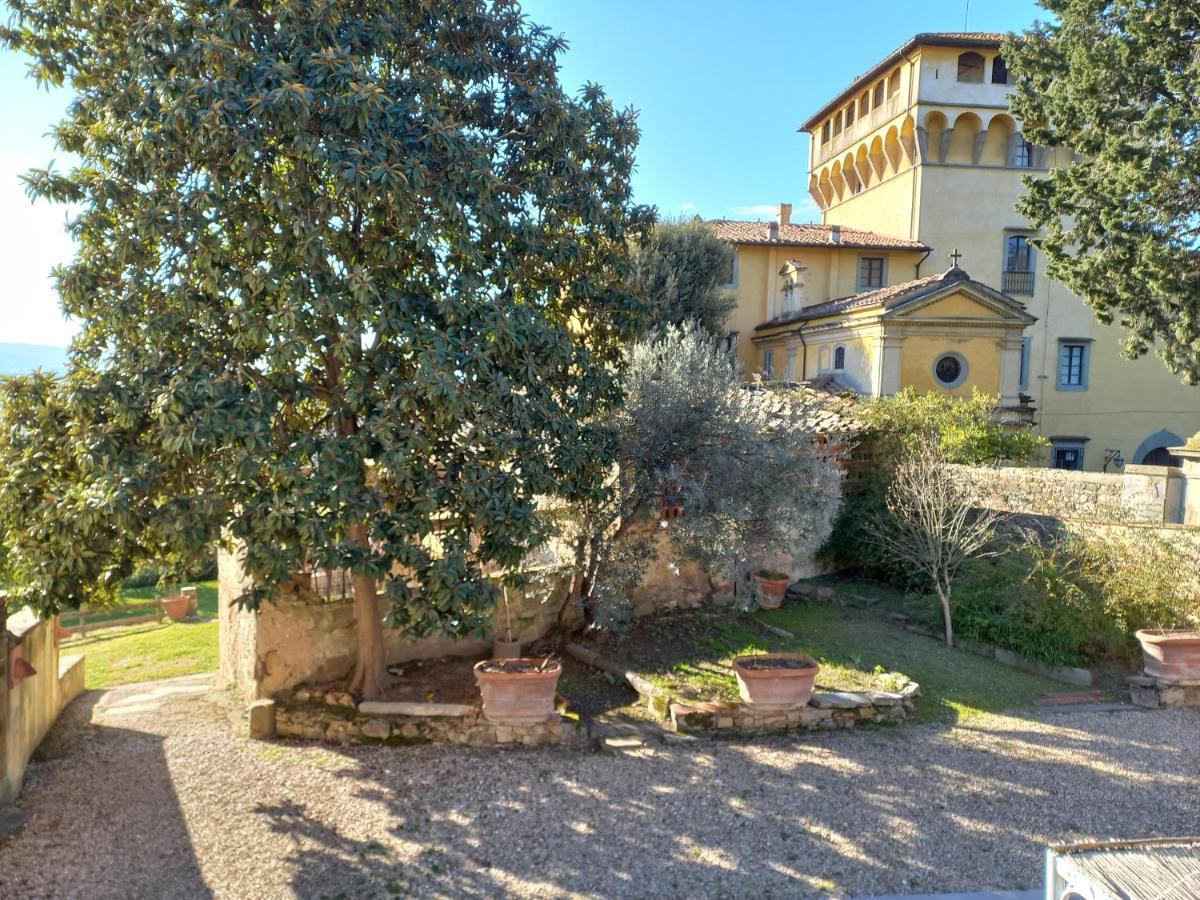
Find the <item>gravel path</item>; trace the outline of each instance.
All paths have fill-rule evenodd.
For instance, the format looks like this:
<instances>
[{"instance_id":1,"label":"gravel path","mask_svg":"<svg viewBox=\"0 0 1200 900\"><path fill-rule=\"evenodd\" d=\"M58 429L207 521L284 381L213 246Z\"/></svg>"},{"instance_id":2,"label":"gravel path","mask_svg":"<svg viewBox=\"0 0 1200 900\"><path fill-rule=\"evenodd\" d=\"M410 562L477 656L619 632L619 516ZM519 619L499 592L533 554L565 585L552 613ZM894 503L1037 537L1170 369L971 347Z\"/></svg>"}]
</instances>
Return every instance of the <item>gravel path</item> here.
<instances>
[{"instance_id":1,"label":"gravel path","mask_svg":"<svg viewBox=\"0 0 1200 900\"><path fill-rule=\"evenodd\" d=\"M965 728L912 727L733 742L697 742L615 755L540 749L483 752L443 746L400 749L254 743L232 736L232 716L203 676L89 693L70 707L31 769L21 803L30 815L24 831L0 845L0 897L165 897L582 896L592 897L820 896L1036 887L1040 882L1040 846L1047 841L1113 836L1132 838L1200 832L1200 710L1069 714L1046 721L998 717Z\"/></svg>"}]
</instances>

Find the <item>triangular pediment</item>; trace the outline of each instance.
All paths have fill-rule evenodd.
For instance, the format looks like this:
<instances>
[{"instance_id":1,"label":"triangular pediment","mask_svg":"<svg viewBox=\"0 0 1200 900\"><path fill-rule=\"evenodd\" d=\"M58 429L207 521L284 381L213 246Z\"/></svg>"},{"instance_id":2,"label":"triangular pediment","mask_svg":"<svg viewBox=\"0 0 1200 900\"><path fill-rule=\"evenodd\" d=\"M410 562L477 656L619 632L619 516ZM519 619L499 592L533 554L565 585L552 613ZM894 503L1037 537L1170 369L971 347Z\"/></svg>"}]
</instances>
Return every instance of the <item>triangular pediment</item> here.
<instances>
[{"instance_id":1,"label":"triangular pediment","mask_svg":"<svg viewBox=\"0 0 1200 900\"><path fill-rule=\"evenodd\" d=\"M889 320L902 320L915 323L922 321L938 322L957 321L988 322L1027 325L1037 321L1020 304L1005 295L972 282L947 285L941 290L915 298L908 302L902 302L886 312L882 318Z\"/></svg>"}]
</instances>

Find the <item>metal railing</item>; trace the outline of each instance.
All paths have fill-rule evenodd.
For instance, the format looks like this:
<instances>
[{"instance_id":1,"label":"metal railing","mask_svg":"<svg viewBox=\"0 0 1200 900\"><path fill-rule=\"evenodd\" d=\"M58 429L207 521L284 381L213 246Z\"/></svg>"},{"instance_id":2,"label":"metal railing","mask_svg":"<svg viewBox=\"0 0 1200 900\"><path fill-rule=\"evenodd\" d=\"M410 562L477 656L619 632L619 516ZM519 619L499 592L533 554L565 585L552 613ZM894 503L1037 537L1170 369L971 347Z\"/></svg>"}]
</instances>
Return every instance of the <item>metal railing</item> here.
<instances>
[{"instance_id":1,"label":"metal railing","mask_svg":"<svg viewBox=\"0 0 1200 900\"><path fill-rule=\"evenodd\" d=\"M1004 271L1002 278L1002 292L1010 294L1032 295L1034 291L1034 281L1035 273L1031 271Z\"/></svg>"}]
</instances>

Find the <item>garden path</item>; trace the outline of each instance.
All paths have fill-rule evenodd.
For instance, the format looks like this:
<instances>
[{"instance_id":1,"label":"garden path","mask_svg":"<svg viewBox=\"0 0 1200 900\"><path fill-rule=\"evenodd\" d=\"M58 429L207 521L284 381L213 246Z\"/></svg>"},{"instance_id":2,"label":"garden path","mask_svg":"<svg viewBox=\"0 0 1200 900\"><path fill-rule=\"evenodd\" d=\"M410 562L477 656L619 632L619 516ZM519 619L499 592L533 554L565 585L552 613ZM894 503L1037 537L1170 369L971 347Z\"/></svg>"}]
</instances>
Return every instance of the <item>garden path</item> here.
<instances>
[{"instance_id":1,"label":"garden path","mask_svg":"<svg viewBox=\"0 0 1200 900\"><path fill-rule=\"evenodd\" d=\"M207 675L87 693L67 710L32 767L21 803L29 814L25 829L0 845L0 895L25 897L385 897L409 893L421 896L830 896L1037 887L1044 842L1110 836L1133 838L1200 832L1200 710L1106 713L1087 711L1046 718L988 717L965 726L928 725L740 741L695 741L613 754L531 748L500 752L447 747L357 748L253 742L232 735L230 709Z\"/></svg>"}]
</instances>

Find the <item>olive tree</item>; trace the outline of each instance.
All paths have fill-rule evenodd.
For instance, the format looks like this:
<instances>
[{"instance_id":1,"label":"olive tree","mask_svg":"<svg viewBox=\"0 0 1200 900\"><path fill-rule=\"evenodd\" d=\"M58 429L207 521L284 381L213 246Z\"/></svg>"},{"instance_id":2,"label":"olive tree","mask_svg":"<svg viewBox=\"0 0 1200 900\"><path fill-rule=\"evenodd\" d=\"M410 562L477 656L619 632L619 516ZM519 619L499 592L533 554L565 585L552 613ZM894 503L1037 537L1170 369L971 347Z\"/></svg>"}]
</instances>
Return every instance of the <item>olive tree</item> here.
<instances>
[{"instance_id":1,"label":"olive tree","mask_svg":"<svg viewBox=\"0 0 1200 900\"><path fill-rule=\"evenodd\" d=\"M683 515L668 522L666 547L672 562L695 561L718 579L732 581L765 557L815 551L826 538L840 502L840 475L835 466L818 454L811 431L789 414L786 399L745 384L739 376L736 359L694 323L680 327L670 326L630 347L622 381L625 398L615 418L619 434L618 466L605 495L575 507L568 534L578 548L579 594L593 618L602 624L624 616L634 589L661 549L648 528L658 521L665 501L682 507Z\"/></svg>"},{"instance_id":2,"label":"olive tree","mask_svg":"<svg viewBox=\"0 0 1200 900\"><path fill-rule=\"evenodd\" d=\"M27 578L22 592L48 612L109 592L145 558L184 566L221 534L236 545L252 584L242 600L253 608L306 564L351 571L359 651L350 687L377 694L383 674L381 592L389 620L410 635L464 632L487 618L495 600L488 569L513 570L546 533L534 510L538 496L588 497L600 490L617 445L608 413L617 396L622 345L642 328L642 306L627 288L629 239L650 227L650 212L632 203L629 183L638 131L633 112L617 110L596 85L569 97L556 80L562 41L529 21L511 0L316 0L201 3L187 0L9 0L14 19L1 35L8 46L29 53L36 78L75 91L55 141L80 161L70 171L33 171L27 185L34 197L76 204L74 261L55 272L64 311L82 321L65 383L32 385L17 405L23 435L2 449L0 491L14 563ZM47 407L64 412L49 446L34 425Z\"/></svg>"},{"instance_id":3,"label":"olive tree","mask_svg":"<svg viewBox=\"0 0 1200 900\"><path fill-rule=\"evenodd\" d=\"M726 287L734 261L734 249L716 236L708 225L698 219L679 221L658 221L647 239L632 247L633 280L650 304L650 328L695 323L714 337L724 337L726 320L736 305L735 293Z\"/></svg>"}]
</instances>

